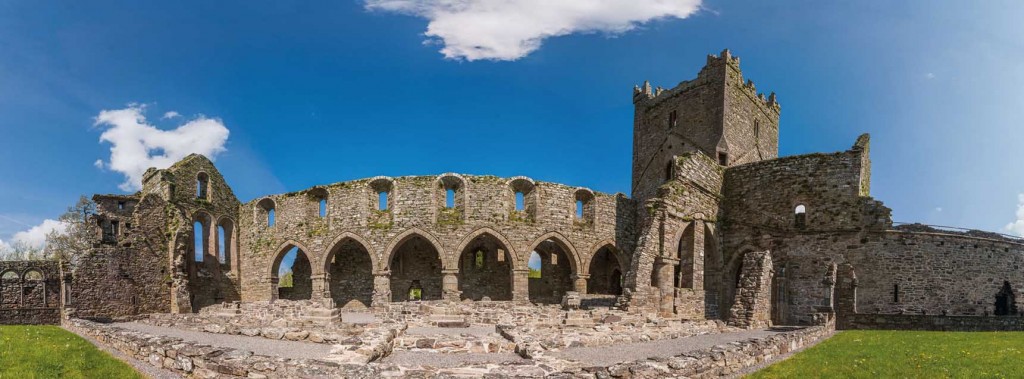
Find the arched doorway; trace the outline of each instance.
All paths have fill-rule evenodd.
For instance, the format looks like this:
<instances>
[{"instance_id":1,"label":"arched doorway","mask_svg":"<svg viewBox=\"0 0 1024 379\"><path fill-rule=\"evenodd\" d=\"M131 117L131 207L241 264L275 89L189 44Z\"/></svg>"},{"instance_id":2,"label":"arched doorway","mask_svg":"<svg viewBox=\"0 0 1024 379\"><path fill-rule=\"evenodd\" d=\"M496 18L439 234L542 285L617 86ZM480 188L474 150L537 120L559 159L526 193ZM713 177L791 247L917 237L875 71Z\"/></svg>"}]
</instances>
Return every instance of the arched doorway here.
<instances>
[{"instance_id":1,"label":"arched doorway","mask_svg":"<svg viewBox=\"0 0 1024 379\"><path fill-rule=\"evenodd\" d=\"M1017 308L1013 291L1008 281L1004 281L1003 285L996 296L995 308L994 315L998 316L1017 315Z\"/></svg>"},{"instance_id":2,"label":"arched doorway","mask_svg":"<svg viewBox=\"0 0 1024 379\"><path fill-rule=\"evenodd\" d=\"M336 306L346 308L365 308L371 305L374 287L373 266L369 251L360 243L352 238L344 238L333 247L326 259L324 271L328 276L328 284L330 295Z\"/></svg>"},{"instance_id":3,"label":"arched doorway","mask_svg":"<svg viewBox=\"0 0 1024 379\"><path fill-rule=\"evenodd\" d=\"M512 260L507 248L495 237L490 234L485 233L473 239L461 253L459 261L459 289L462 293L462 299L468 299L478 301L486 297L491 300L500 301L512 300Z\"/></svg>"},{"instance_id":4,"label":"arched doorway","mask_svg":"<svg viewBox=\"0 0 1024 379\"><path fill-rule=\"evenodd\" d=\"M414 234L398 244L394 251L389 265L391 273L390 283L393 302L415 300L438 300L442 299L443 282L442 277L442 264L438 250L427 239Z\"/></svg>"},{"instance_id":5,"label":"arched doorway","mask_svg":"<svg viewBox=\"0 0 1024 379\"><path fill-rule=\"evenodd\" d=\"M534 303L559 304L567 291L572 291L574 287L572 279L573 269L567 249L560 243L552 239L548 239L538 244L531 254L528 262L529 270L529 300Z\"/></svg>"},{"instance_id":6,"label":"arched doorway","mask_svg":"<svg viewBox=\"0 0 1024 379\"><path fill-rule=\"evenodd\" d=\"M304 251L297 246L289 245L278 254L273 264L271 273L273 286L272 290L276 292L276 299L295 300L308 300L312 298L311 266L308 257Z\"/></svg>"},{"instance_id":7,"label":"arched doorway","mask_svg":"<svg viewBox=\"0 0 1024 379\"><path fill-rule=\"evenodd\" d=\"M593 294L617 295L622 295L621 270L621 266L613 247L609 245L605 245L595 253L590 262L589 271L590 276L588 280L587 287L588 293Z\"/></svg>"}]
</instances>

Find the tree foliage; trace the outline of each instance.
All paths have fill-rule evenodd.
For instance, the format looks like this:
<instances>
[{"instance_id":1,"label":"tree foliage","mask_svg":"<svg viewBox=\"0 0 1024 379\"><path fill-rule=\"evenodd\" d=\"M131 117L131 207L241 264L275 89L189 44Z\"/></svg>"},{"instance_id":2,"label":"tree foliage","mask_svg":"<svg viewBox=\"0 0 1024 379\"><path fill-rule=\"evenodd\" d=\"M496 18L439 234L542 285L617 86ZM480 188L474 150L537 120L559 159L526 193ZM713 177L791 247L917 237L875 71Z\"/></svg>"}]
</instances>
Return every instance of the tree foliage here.
<instances>
[{"instance_id":1,"label":"tree foliage","mask_svg":"<svg viewBox=\"0 0 1024 379\"><path fill-rule=\"evenodd\" d=\"M66 226L63 231L55 230L47 234L44 255L49 259L61 260L66 261L73 266L78 263L78 258L92 247L92 242L95 238L95 230L92 225L91 218L96 212L96 203L82 195L78 202L68 208L66 212L57 219Z\"/></svg>"}]
</instances>

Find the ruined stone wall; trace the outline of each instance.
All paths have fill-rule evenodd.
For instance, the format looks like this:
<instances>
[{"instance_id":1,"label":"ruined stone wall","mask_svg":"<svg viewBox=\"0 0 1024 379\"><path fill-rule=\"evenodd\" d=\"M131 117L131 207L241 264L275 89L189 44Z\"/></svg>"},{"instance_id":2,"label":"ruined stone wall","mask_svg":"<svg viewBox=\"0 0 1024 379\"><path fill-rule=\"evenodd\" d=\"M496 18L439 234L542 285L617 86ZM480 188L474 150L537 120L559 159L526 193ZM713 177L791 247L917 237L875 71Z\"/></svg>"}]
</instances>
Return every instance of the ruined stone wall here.
<instances>
[{"instance_id":1,"label":"ruined stone wall","mask_svg":"<svg viewBox=\"0 0 1024 379\"><path fill-rule=\"evenodd\" d=\"M645 203L644 210L639 214L641 235L625 283L631 292L630 307L636 310L659 310L664 314L674 313L691 319L718 318L717 308L706 304L706 283L713 291L717 286L717 271L721 261L715 229L722 187L722 167L702 153L688 153L675 160L673 180L660 187L656 196Z\"/></svg>"},{"instance_id":2,"label":"ruined stone wall","mask_svg":"<svg viewBox=\"0 0 1024 379\"><path fill-rule=\"evenodd\" d=\"M0 325L9 324L59 324L60 312L61 283L58 263L54 261L0 261Z\"/></svg>"},{"instance_id":3,"label":"ruined stone wall","mask_svg":"<svg viewBox=\"0 0 1024 379\"><path fill-rule=\"evenodd\" d=\"M549 239L566 255L565 267L569 267L572 286L584 293L591 256L603 247L612 246L620 259L628 260L633 242L633 203L624 196L595 193L587 189L534 181L523 177L507 178L446 174L437 176L387 178L380 177L315 187L308 190L256 199L239 207L239 235L241 298L245 301L270 300L276 280L275 265L283 253L295 246L303 251L311 261L314 299L353 297L332 292L343 288L336 283L354 275L362 279L373 275L373 301L404 300L412 280L419 280L429 297L444 296L459 300L465 254L473 254L483 244L488 246L483 270L501 270L512 279L492 278L486 288L475 288L465 296L472 299L488 292L523 302L528 299L527 261L531 251ZM330 274L329 262L339 253L341 243L352 246L339 254L359 256L358 269L344 274ZM434 259L438 264L413 273L416 278L404 277L395 265L399 251L437 258L404 260L411 265L426 264ZM524 191L526 209L516 210L515 191ZM448 188L455 189L454 208L446 208L445 195ZM466 273L467 282L482 283L474 271ZM387 207L380 209L378 192L386 192ZM268 226L268 209L274 209L274 226ZM577 199L583 200L582 217L577 217ZM326 215L320 216L320 199L326 200ZM366 301L366 286L357 291ZM499 263L499 253L506 259ZM404 265L405 270L416 268Z\"/></svg>"},{"instance_id":4,"label":"ruined stone wall","mask_svg":"<svg viewBox=\"0 0 1024 379\"><path fill-rule=\"evenodd\" d=\"M68 267L69 281L65 284L68 295L64 305L75 317L96 318L108 318L152 312L168 312L170 308L169 273L167 250L167 205L159 195L154 194L141 197L96 195L93 200L97 203L97 219L118 223L119 229L113 239L98 239L91 250L87 251Z\"/></svg>"}]
</instances>

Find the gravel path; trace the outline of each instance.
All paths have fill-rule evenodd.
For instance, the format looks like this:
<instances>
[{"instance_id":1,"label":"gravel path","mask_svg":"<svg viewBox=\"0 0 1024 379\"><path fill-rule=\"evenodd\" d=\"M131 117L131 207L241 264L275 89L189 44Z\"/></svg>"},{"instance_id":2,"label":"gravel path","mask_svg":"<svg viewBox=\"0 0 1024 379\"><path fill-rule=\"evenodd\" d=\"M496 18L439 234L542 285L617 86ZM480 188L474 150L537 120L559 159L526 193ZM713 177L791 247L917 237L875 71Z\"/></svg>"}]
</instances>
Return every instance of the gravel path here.
<instances>
[{"instance_id":1,"label":"gravel path","mask_svg":"<svg viewBox=\"0 0 1024 379\"><path fill-rule=\"evenodd\" d=\"M83 333L77 333L74 329L64 328L64 329L76 334L94 345L101 350L130 365L140 373L146 377L152 379L180 379L184 377L171 371L162 368L158 368L146 362L141 361L97 341L92 337Z\"/></svg>"},{"instance_id":2,"label":"gravel path","mask_svg":"<svg viewBox=\"0 0 1024 379\"><path fill-rule=\"evenodd\" d=\"M499 364L508 362L517 363L529 362L515 353L443 353L400 351L395 351L390 355L378 362L396 364L402 366L428 366L440 368L451 368L474 364L490 363Z\"/></svg>"},{"instance_id":3,"label":"gravel path","mask_svg":"<svg viewBox=\"0 0 1024 379\"><path fill-rule=\"evenodd\" d=\"M259 337L254 337L209 333L130 322L125 323L115 323L114 326L155 335L160 335L174 337L189 341L213 346L230 348L252 352L259 355L297 359L318 359L326 357L332 349L331 345L306 342L275 340Z\"/></svg>"},{"instance_id":4,"label":"gravel path","mask_svg":"<svg viewBox=\"0 0 1024 379\"><path fill-rule=\"evenodd\" d=\"M496 327L492 325L488 326L476 326L461 328L424 327L409 327L404 334L411 335L424 336L437 335L456 336L466 334L466 335L485 336L497 333Z\"/></svg>"},{"instance_id":5,"label":"gravel path","mask_svg":"<svg viewBox=\"0 0 1024 379\"><path fill-rule=\"evenodd\" d=\"M658 340L643 342L622 344L613 346L568 348L561 351L548 353L559 358L578 361L585 366L610 366L617 363L639 360L654 357L669 357L679 355L690 351L708 348L718 345L754 338L764 338L783 331L759 330L702 335L676 339Z\"/></svg>"}]
</instances>

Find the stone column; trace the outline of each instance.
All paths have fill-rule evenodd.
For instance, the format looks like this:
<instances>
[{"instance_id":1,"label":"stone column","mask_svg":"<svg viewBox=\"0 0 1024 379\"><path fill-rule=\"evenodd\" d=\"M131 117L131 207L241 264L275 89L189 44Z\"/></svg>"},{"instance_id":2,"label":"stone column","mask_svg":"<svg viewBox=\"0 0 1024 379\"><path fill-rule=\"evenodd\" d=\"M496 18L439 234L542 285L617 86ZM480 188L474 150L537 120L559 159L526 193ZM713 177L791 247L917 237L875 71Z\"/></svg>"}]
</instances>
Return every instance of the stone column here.
<instances>
[{"instance_id":1,"label":"stone column","mask_svg":"<svg viewBox=\"0 0 1024 379\"><path fill-rule=\"evenodd\" d=\"M445 269L441 271L443 276L442 299L450 301L460 301L461 293L458 288L458 270L454 269Z\"/></svg>"},{"instance_id":2,"label":"stone column","mask_svg":"<svg viewBox=\"0 0 1024 379\"><path fill-rule=\"evenodd\" d=\"M391 271L387 270L373 272L374 280L374 285L373 296L371 306L377 307L382 306L392 301L392 295L390 285L390 279Z\"/></svg>"},{"instance_id":3,"label":"stone column","mask_svg":"<svg viewBox=\"0 0 1024 379\"><path fill-rule=\"evenodd\" d=\"M278 286L279 284L279 278L275 276L272 276L269 285L270 297L271 303L279 298Z\"/></svg>"},{"instance_id":4,"label":"stone column","mask_svg":"<svg viewBox=\"0 0 1024 379\"><path fill-rule=\"evenodd\" d=\"M587 293L587 279L589 279L589 275L578 274L574 276L574 291L575 291L582 295Z\"/></svg>"},{"instance_id":5,"label":"stone column","mask_svg":"<svg viewBox=\"0 0 1024 379\"><path fill-rule=\"evenodd\" d=\"M512 301L520 303L525 303L529 301L529 269L514 269L512 272L512 288L511 286L512 294Z\"/></svg>"},{"instance_id":6,"label":"stone column","mask_svg":"<svg viewBox=\"0 0 1024 379\"><path fill-rule=\"evenodd\" d=\"M654 269L656 273L657 287L660 293L659 306L659 313L663 316L672 316L674 308L674 282L673 277L674 271L674 267L681 262L677 259L660 256L655 259Z\"/></svg>"}]
</instances>

